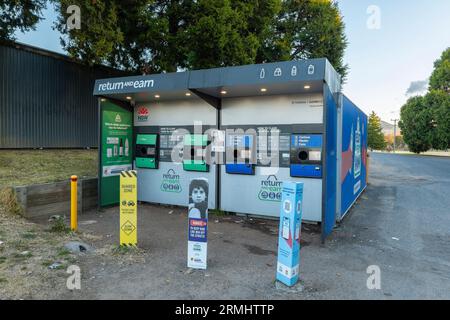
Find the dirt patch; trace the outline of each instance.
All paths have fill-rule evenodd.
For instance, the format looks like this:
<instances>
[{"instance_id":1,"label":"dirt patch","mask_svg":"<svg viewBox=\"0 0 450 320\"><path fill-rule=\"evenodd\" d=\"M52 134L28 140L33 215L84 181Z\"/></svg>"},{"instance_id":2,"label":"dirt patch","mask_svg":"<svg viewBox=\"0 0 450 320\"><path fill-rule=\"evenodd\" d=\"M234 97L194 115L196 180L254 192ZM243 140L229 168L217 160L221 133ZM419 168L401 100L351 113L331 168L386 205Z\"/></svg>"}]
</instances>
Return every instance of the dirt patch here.
<instances>
[{"instance_id":1,"label":"dirt patch","mask_svg":"<svg viewBox=\"0 0 450 320\"><path fill-rule=\"evenodd\" d=\"M0 206L0 299L59 299L69 292L66 285L68 275L66 271L69 266L82 264L87 255L75 254L63 247L68 241L82 241L90 244L100 238L89 234L68 232L65 228L54 228L54 222L49 222L45 225L39 225L28 221L17 215L6 214L6 209ZM111 256L112 248L100 248L88 257L99 256L106 250Z\"/></svg>"}]
</instances>

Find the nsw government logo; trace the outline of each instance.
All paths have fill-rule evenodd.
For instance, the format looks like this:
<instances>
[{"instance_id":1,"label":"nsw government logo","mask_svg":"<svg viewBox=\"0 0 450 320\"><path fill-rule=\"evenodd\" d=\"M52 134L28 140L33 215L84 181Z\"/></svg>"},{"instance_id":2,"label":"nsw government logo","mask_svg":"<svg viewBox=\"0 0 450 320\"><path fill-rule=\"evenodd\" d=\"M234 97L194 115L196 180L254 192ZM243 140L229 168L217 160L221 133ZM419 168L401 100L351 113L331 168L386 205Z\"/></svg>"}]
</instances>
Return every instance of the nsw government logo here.
<instances>
[{"instance_id":1,"label":"nsw government logo","mask_svg":"<svg viewBox=\"0 0 450 320\"><path fill-rule=\"evenodd\" d=\"M261 186L260 190L258 194L258 198L263 201L269 201L280 202L281 200L282 186L282 182L277 180L277 177L274 175L270 175L266 180L262 180L261 182Z\"/></svg>"},{"instance_id":2,"label":"nsw government logo","mask_svg":"<svg viewBox=\"0 0 450 320\"><path fill-rule=\"evenodd\" d=\"M181 193L182 189L180 182L180 176L172 169L168 169L167 173L163 174L163 177L160 189L164 192Z\"/></svg>"},{"instance_id":3,"label":"nsw government logo","mask_svg":"<svg viewBox=\"0 0 450 320\"><path fill-rule=\"evenodd\" d=\"M147 107L142 106L138 108L137 113L137 120L140 121L147 121L149 116L149 111Z\"/></svg>"}]
</instances>

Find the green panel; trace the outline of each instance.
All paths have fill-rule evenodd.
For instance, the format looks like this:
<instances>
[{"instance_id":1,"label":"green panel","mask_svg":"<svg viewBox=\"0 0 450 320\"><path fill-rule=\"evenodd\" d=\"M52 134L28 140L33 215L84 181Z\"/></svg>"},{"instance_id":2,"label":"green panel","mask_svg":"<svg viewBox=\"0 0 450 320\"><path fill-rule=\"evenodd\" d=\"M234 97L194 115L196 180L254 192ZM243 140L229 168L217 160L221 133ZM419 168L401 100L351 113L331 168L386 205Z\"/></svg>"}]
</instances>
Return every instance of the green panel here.
<instances>
[{"instance_id":1,"label":"green panel","mask_svg":"<svg viewBox=\"0 0 450 320\"><path fill-rule=\"evenodd\" d=\"M120 176L113 176L111 177L104 177L102 178L101 187L101 206L105 206L118 204L120 199Z\"/></svg>"},{"instance_id":2,"label":"green panel","mask_svg":"<svg viewBox=\"0 0 450 320\"><path fill-rule=\"evenodd\" d=\"M155 145L157 144L157 135L155 134L138 134L136 144Z\"/></svg>"},{"instance_id":3,"label":"green panel","mask_svg":"<svg viewBox=\"0 0 450 320\"><path fill-rule=\"evenodd\" d=\"M208 143L208 136L206 135L197 135L193 134L195 135L185 135L184 140L184 145L187 146L191 146L189 145L196 146L202 146L206 147Z\"/></svg>"},{"instance_id":4,"label":"green panel","mask_svg":"<svg viewBox=\"0 0 450 320\"><path fill-rule=\"evenodd\" d=\"M132 148L133 144L132 140L133 132L133 113L109 101L105 101L101 103L101 144L100 149L101 155L101 159L99 171L99 178L101 179L100 202L100 206L119 204L120 197L119 190L120 177L119 179L120 171L124 168L132 168Z\"/></svg>"},{"instance_id":5,"label":"green panel","mask_svg":"<svg viewBox=\"0 0 450 320\"><path fill-rule=\"evenodd\" d=\"M183 169L187 171L195 171L206 172L208 171L208 167L204 160L183 160Z\"/></svg>"},{"instance_id":6,"label":"green panel","mask_svg":"<svg viewBox=\"0 0 450 320\"><path fill-rule=\"evenodd\" d=\"M148 168L155 169L156 167L156 162L154 158L143 158L140 157L136 158L136 167L141 168Z\"/></svg>"}]
</instances>

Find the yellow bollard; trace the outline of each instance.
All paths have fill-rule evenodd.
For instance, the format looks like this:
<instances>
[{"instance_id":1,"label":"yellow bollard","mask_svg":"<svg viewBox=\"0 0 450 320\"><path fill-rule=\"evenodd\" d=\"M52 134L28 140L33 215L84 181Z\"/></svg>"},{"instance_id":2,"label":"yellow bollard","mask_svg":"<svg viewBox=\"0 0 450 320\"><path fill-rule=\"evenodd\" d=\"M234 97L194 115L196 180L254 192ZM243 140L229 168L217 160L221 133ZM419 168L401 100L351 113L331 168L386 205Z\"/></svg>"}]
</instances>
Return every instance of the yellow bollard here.
<instances>
[{"instance_id":1,"label":"yellow bollard","mask_svg":"<svg viewBox=\"0 0 450 320\"><path fill-rule=\"evenodd\" d=\"M76 175L72 175L71 178L71 230L73 231L77 231L77 179L78 179Z\"/></svg>"}]
</instances>

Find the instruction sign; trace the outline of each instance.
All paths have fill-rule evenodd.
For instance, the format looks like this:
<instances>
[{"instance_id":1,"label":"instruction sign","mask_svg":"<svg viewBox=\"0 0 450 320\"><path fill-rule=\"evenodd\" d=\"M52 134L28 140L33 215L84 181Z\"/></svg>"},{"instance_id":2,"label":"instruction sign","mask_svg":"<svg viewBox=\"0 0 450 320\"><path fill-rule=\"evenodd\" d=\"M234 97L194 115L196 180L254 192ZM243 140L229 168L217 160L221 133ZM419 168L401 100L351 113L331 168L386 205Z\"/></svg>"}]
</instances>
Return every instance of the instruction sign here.
<instances>
[{"instance_id":1,"label":"instruction sign","mask_svg":"<svg viewBox=\"0 0 450 320\"><path fill-rule=\"evenodd\" d=\"M120 193L119 188L120 172L132 169L133 133L133 113L122 106L107 100L100 103L101 112L100 115L100 131L101 144L99 147L99 156L100 160L99 167L99 180L100 184L99 195L99 202L100 206L116 205L119 204Z\"/></svg>"},{"instance_id":2,"label":"instruction sign","mask_svg":"<svg viewBox=\"0 0 450 320\"><path fill-rule=\"evenodd\" d=\"M207 269L207 236L208 214L208 191L209 187L208 180L204 178L200 178L198 179L192 179L190 183L189 190L188 221L188 258L187 265L189 268L202 269Z\"/></svg>"},{"instance_id":3,"label":"instruction sign","mask_svg":"<svg viewBox=\"0 0 450 320\"><path fill-rule=\"evenodd\" d=\"M134 246L137 245L137 175L135 170L131 170L129 171L122 171L120 175L120 245L130 245Z\"/></svg>"},{"instance_id":4,"label":"instruction sign","mask_svg":"<svg viewBox=\"0 0 450 320\"><path fill-rule=\"evenodd\" d=\"M119 175L122 171L131 169L132 161L132 155L131 151L132 145L132 114L129 112L124 112L105 110L103 113L102 140L102 177L107 177L117 175Z\"/></svg>"},{"instance_id":5,"label":"instruction sign","mask_svg":"<svg viewBox=\"0 0 450 320\"><path fill-rule=\"evenodd\" d=\"M303 191L303 183L299 182L284 181L282 185L281 205L280 214L279 235L277 268L276 279L288 286L294 286L298 280L299 274L300 248L300 243Z\"/></svg>"}]
</instances>

